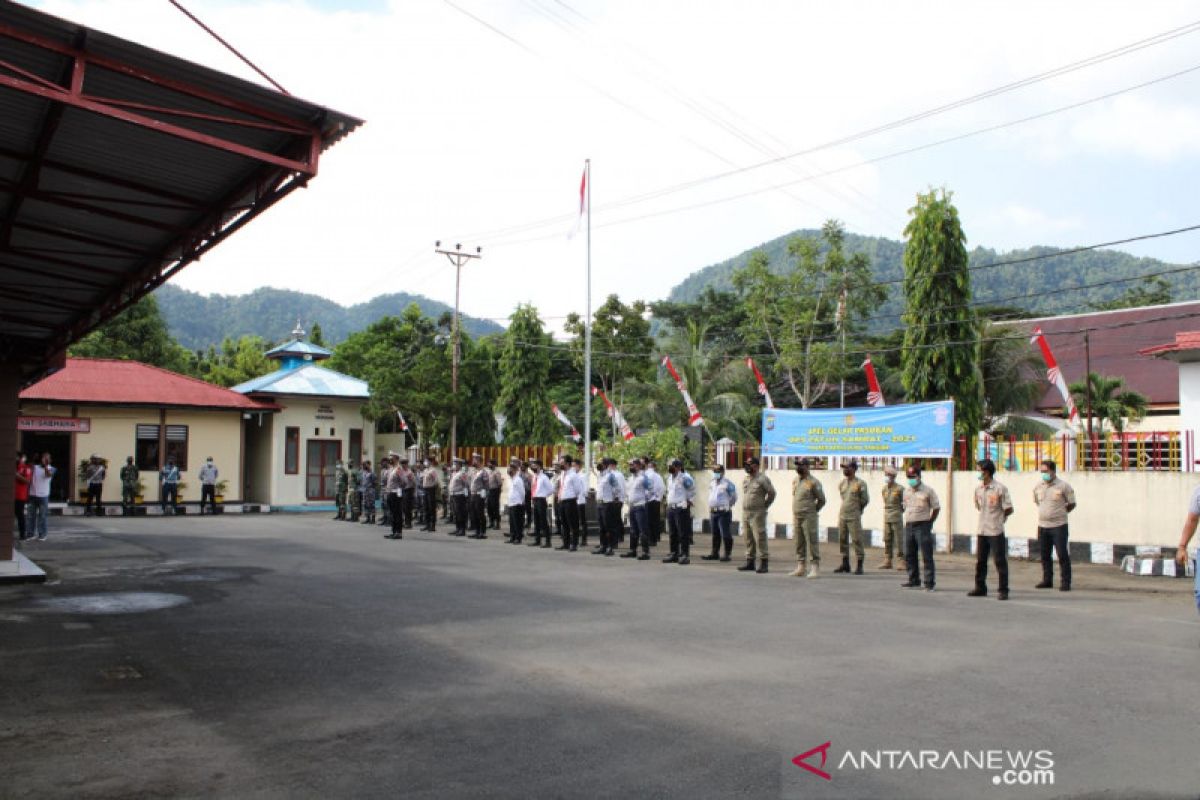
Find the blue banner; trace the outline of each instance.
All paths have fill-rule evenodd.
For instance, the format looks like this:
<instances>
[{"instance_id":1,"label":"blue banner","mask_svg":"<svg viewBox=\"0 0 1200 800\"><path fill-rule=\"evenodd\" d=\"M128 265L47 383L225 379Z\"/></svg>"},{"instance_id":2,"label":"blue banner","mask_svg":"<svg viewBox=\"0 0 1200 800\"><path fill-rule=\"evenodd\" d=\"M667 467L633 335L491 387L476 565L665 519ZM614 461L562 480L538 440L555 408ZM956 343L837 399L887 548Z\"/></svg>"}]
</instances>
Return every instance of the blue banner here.
<instances>
[{"instance_id":1,"label":"blue banner","mask_svg":"<svg viewBox=\"0 0 1200 800\"><path fill-rule=\"evenodd\" d=\"M885 457L889 456L947 458L952 455L954 443L954 401L935 402L892 406L832 409L764 409L762 420L762 452L764 456L830 456Z\"/></svg>"}]
</instances>

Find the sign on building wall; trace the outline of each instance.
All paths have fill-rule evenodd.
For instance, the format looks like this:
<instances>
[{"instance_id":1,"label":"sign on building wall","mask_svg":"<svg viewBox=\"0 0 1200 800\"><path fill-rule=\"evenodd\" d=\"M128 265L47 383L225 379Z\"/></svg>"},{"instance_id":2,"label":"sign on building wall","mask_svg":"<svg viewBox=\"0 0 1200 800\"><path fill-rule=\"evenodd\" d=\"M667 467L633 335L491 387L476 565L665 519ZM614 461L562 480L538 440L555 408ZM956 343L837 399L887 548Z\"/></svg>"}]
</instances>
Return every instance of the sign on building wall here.
<instances>
[{"instance_id":1,"label":"sign on building wall","mask_svg":"<svg viewBox=\"0 0 1200 800\"><path fill-rule=\"evenodd\" d=\"M74 433L90 433L90 418L44 417L37 417L19 416L17 420L17 430L23 432L51 432Z\"/></svg>"},{"instance_id":2,"label":"sign on building wall","mask_svg":"<svg viewBox=\"0 0 1200 800\"><path fill-rule=\"evenodd\" d=\"M894 406L833 409L764 409L762 419L762 453L768 456L893 456L943 458L950 457L953 451L954 401L937 402Z\"/></svg>"}]
</instances>

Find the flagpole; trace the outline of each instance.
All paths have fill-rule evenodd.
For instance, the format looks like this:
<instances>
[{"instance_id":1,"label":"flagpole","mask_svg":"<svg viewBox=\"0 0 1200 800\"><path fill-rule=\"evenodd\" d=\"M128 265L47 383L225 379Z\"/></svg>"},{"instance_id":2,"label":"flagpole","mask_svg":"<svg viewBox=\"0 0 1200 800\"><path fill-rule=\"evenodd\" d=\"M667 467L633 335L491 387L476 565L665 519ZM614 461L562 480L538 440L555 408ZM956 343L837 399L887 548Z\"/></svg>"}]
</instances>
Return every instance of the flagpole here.
<instances>
[{"instance_id":1,"label":"flagpole","mask_svg":"<svg viewBox=\"0 0 1200 800\"><path fill-rule=\"evenodd\" d=\"M590 159L585 159L585 168L587 218L586 291L585 336L584 371L583 381L585 402L584 407L584 473L589 483L592 472L591 416L591 361L592 339L591 262L591 192Z\"/></svg>"}]
</instances>

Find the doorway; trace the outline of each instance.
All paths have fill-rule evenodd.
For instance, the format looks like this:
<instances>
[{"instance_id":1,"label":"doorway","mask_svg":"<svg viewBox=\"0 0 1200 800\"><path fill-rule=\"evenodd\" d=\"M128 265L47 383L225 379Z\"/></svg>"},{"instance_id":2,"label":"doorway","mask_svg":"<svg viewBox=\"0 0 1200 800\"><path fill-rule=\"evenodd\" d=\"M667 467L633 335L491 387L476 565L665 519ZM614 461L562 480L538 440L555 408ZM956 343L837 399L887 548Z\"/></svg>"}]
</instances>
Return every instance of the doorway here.
<instances>
[{"instance_id":1,"label":"doorway","mask_svg":"<svg viewBox=\"0 0 1200 800\"><path fill-rule=\"evenodd\" d=\"M306 444L306 499L326 501L334 499L335 494L336 472L335 466L341 455L341 440L308 440Z\"/></svg>"},{"instance_id":2,"label":"doorway","mask_svg":"<svg viewBox=\"0 0 1200 800\"><path fill-rule=\"evenodd\" d=\"M26 453L28 461L31 465L37 463L42 452L49 452L51 456L51 464L58 470L51 481L50 502L60 503L68 501L70 488L74 467L71 462L71 433L23 431L21 435L20 450Z\"/></svg>"}]
</instances>

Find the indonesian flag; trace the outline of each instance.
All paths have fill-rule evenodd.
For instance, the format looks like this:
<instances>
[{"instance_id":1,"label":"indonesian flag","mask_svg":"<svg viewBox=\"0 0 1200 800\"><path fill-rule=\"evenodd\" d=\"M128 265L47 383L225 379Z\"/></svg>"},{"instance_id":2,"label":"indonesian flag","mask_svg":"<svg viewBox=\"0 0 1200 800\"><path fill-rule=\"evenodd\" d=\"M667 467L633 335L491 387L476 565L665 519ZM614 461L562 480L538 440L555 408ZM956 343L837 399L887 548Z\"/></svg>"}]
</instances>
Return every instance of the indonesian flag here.
<instances>
[{"instance_id":1,"label":"indonesian flag","mask_svg":"<svg viewBox=\"0 0 1200 800\"><path fill-rule=\"evenodd\" d=\"M627 441L634 439L634 433L620 412L610 401L604 393L597 386L591 386L591 392L593 396L599 396L603 401L606 407L608 415L616 424L623 438Z\"/></svg>"},{"instance_id":2,"label":"indonesian flag","mask_svg":"<svg viewBox=\"0 0 1200 800\"><path fill-rule=\"evenodd\" d=\"M553 414L560 422L571 430L571 438L578 443L582 440L582 437L569 419L559 408L556 404L552 404L551 409Z\"/></svg>"},{"instance_id":3,"label":"indonesian flag","mask_svg":"<svg viewBox=\"0 0 1200 800\"><path fill-rule=\"evenodd\" d=\"M568 239L572 239L580 230L583 224L587 203L587 190L588 176L590 161L585 163L585 165L579 188L579 192L578 215L574 227L568 234Z\"/></svg>"},{"instance_id":4,"label":"indonesian flag","mask_svg":"<svg viewBox=\"0 0 1200 800\"><path fill-rule=\"evenodd\" d=\"M401 412L396 408L396 412L398 419L398 424L400 431L407 432L408 428L407 424Z\"/></svg>"},{"instance_id":5,"label":"indonesian flag","mask_svg":"<svg viewBox=\"0 0 1200 800\"><path fill-rule=\"evenodd\" d=\"M757 392L764 397L767 408L774 408L773 403L766 384L760 372L751 357L746 357L746 365L752 370L757 381Z\"/></svg>"},{"instance_id":6,"label":"indonesian flag","mask_svg":"<svg viewBox=\"0 0 1200 800\"><path fill-rule=\"evenodd\" d=\"M884 407L886 404L871 360L869 354L861 366L864 370L869 388L867 399L870 406L877 407Z\"/></svg>"},{"instance_id":7,"label":"indonesian flag","mask_svg":"<svg viewBox=\"0 0 1200 800\"><path fill-rule=\"evenodd\" d=\"M698 410L686 388L686 384L675 369L672 364L668 356L664 355L661 363L668 371L675 381L677 387L683 398L689 414L689 426L703 425L704 421L702 416Z\"/></svg>"},{"instance_id":8,"label":"indonesian flag","mask_svg":"<svg viewBox=\"0 0 1200 800\"><path fill-rule=\"evenodd\" d=\"M1048 343L1040 328L1035 328L1030 342L1039 346L1047 367L1047 376L1049 381L1057 387L1068 411L1068 419L1071 424L1079 421L1079 414Z\"/></svg>"}]
</instances>

